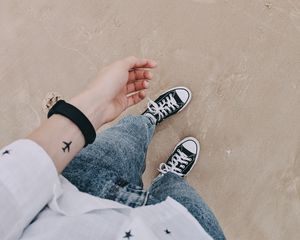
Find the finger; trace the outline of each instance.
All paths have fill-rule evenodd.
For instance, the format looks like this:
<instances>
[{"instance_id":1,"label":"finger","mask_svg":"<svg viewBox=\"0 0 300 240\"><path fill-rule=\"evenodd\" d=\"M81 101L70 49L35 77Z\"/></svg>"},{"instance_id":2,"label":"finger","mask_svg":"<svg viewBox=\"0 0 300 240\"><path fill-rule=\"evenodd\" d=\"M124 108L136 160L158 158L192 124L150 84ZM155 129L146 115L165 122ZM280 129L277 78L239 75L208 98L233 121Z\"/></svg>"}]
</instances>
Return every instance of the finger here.
<instances>
[{"instance_id":1,"label":"finger","mask_svg":"<svg viewBox=\"0 0 300 240\"><path fill-rule=\"evenodd\" d=\"M146 95L146 93L144 90L127 97L127 107L129 107L138 103L144 99Z\"/></svg>"},{"instance_id":2,"label":"finger","mask_svg":"<svg viewBox=\"0 0 300 240\"><path fill-rule=\"evenodd\" d=\"M149 86L149 82L146 80L140 80L142 81L138 81L131 83L127 84L127 94L128 94L139 91L145 89L147 89Z\"/></svg>"},{"instance_id":3,"label":"finger","mask_svg":"<svg viewBox=\"0 0 300 240\"><path fill-rule=\"evenodd\" d=\"M126 62L128 69L129 70L135 68L153 68L157 66L157 63L153 60L149 59L145 59L141 58L142 59L132 56L125 58L124 61Z\"/></svg>"},{"instance_id":4,"label":"finger","mask_svg":"<svg viewBox=\"0 0 300 240\"><path fill-rule=\"evenodd\" d=\"M153 75L150 71L146 70L144 70L134 69L134 70L129 72L129 82L135 81L136 80L147 79L151 80L153 76Z\"/></svg>"}]
</instances>

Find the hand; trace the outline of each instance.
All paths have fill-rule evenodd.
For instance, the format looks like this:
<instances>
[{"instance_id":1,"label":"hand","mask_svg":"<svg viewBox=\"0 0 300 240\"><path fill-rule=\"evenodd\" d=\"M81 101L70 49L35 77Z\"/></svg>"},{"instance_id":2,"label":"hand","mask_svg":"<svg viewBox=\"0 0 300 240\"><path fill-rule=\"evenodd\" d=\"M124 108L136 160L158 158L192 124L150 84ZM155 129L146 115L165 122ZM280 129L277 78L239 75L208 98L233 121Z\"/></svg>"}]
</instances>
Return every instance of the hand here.
<instances>
[{"instance_id":1,"label":"hand","mask_svg":"<svg viewBox=\"0 0 300 240\"><path fill-rule=\"evenodd\" d=\"M149 70L156 67L156 62L149 59L139 59L135 57L129 57L113 63L100 71L97 77L92 83L88 85L84 92L77 97L71 100L72 103L83 111L91 121L95 128L98 129L103 124L111 121L118 117L121 113L129 107L138 103L145 98L146 94L145 90L150 86L148 81L152 79L152 74Z\"/></svg>"}]
</instances>

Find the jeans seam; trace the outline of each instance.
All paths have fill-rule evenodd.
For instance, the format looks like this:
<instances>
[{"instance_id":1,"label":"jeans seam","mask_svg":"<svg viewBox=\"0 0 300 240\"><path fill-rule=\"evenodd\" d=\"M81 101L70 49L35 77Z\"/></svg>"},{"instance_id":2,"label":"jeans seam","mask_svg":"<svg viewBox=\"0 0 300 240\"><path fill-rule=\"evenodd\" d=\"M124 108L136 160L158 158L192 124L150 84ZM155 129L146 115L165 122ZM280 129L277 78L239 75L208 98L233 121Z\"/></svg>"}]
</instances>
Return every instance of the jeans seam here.
<instances>
[{"instance_id":1,"label":"jeans seam","mask_svg":"<svg viewBox=\"0 0 300 240\"><path fill-rule=\"evenodd\" d=\"M147 191L146 192L145 191L146 195L144 198L144 202L143 200L142 206L145 206L148 201L149 196L149 192Z\"/></svg>"}]
</instances>

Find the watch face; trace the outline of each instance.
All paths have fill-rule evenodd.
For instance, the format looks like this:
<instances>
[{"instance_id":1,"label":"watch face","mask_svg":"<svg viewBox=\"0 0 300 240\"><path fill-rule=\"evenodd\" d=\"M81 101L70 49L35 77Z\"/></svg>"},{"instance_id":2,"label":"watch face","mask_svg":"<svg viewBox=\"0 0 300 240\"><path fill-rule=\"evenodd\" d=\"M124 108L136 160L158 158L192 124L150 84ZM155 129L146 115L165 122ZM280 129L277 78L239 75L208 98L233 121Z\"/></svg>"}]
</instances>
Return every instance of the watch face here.
<instances>
[{"instance_id":1,"label":"watch face","mask_svg":"<svg viewBox=\"0 0 300 240\"><path fill-rule=\"evenodd\" d=\"M48 92L42 103L42 107L44 112L48 112L56 102L63 99L62 95L60 93L54 92Z\"/></svg>"}]
</instances>

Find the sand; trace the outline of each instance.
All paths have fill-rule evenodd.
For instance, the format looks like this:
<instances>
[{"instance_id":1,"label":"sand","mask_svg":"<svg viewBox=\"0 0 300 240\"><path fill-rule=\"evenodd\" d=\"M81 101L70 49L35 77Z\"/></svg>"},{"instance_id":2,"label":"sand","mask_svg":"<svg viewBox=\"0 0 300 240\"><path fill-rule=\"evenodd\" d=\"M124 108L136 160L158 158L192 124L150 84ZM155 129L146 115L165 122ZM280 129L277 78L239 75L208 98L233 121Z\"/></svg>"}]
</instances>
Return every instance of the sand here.
<instances>
[{"instance_id":1,"label":"sand","mask_svg":"<svg viewBox=\"0 0 300 240\"><path fill-rule=\"evenodd\" d=\"M159 163L165 160L179 140L190 135L198 138L201 143L201 152L199 162L187 179L198 191L215 213L229 239L257 239L272 240L287 239L294 240L299 239L300 213L300 124L300 2L296 0L151 0L87 1L47 0L1 0L0 5L0 76L1 92L0 145L4 146L12 141L24 137L47 117L42 108L42 100L49 91L57 91L67 99L78 93L96 74L97 69L117 59L130 55L156 59L159 64L149 95L153 99L162 91L180 84L189 87L193 93L193 100L188 108L159 126L149 149L147 160L148 164L144 178L147 187L156 175ZM144 110L146 101L128 111L124 114L138 114Z\"/></svg>"}]
</instances>

